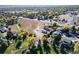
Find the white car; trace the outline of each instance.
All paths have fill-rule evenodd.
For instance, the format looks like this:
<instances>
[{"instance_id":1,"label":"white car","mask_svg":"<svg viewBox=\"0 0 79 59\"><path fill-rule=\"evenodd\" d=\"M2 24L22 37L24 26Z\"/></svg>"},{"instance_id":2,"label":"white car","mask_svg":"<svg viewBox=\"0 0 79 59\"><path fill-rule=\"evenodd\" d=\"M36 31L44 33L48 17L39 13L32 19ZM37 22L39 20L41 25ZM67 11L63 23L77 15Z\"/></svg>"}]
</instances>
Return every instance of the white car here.
<instances>
[{"instance_id":1,"label":"white car","mask_svg":"<svg viewBox=\"0 0 79 59\"><path fill-rule=\"evenodd\" d=\"M0 28L0 32L3 33L9 31L9 29L5 27L1 27L3 28Z\"/></svg>"}]
</instances>

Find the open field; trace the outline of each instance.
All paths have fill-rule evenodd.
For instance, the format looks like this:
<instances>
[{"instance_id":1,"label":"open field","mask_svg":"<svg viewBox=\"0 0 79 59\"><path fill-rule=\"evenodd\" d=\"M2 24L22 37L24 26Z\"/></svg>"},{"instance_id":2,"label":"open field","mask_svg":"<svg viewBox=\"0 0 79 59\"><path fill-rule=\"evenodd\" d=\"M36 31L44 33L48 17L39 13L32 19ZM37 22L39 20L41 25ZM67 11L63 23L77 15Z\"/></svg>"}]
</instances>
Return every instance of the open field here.
<instances>
[{"instance_id":1,"label":"open field","mask_svg":"<svg viewBox=\"0 0 79 59\"><path fill-rule=\"evenodd\" d=\"M33 32L34 29L37 28L37 27L40 22L38 21L31 20L27 19L19 19L18 22L20 24L22 29L24 29L29 32Z\"/></svg>"}]
</instances>

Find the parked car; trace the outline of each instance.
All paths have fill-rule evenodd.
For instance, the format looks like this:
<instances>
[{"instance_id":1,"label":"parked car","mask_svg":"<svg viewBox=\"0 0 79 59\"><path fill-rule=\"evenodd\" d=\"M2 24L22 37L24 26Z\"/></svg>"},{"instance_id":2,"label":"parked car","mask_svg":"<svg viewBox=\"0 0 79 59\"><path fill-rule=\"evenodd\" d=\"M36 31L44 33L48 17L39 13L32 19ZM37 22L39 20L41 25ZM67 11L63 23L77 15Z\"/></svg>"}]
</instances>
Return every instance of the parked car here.
<instances>
[{"instance_id":1,"label":"parked car","mask_svg":"<svg viewBox=\"0 0 79 59\"><path fill-rule=\"evenodd\" d=\"M8 41L5 37L1 37L0 40L0 45L3 45L8 46L9 45Z\"/></svg>"},{"instance_id":2,"label":"parked car","mask_svg":"<svg viewBox=\"0 0 79 59\"><path fill-rule=\"evenodd\" d=\"M3 27L1 29L0 27L0 32L3 33L9 31L9 28Z\"/></svg>"},{"instance_id":3,"label":"parked car","mask_svg":"<svg viewBox=\"0 0 79 59\"><path fill-rule=\"evenodd\" d=\"M43 29L42 28L42 33L47 34L47 31Z\"/></svg>"},{"instance_id":4,"label":"parked car","mask_svg":"<svg viewBox=\"0 0 79 59\"><path fill-rule=\"evenodd\" d=\"M56 28L56 31L62 31L63 29L63 27L60 27Z\"/></svg>"}]
</instances>

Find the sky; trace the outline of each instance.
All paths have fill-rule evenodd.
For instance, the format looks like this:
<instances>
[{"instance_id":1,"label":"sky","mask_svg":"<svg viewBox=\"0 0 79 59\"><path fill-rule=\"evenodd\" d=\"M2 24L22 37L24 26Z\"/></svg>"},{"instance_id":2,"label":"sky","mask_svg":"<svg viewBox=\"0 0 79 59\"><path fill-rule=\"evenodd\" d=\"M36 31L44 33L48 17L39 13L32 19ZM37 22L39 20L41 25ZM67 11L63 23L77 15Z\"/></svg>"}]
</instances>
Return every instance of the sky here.
<instances>
[{"instance_id":1,"label":"sky","mask_svg":"<svg viewBox=\"0 0 79 59\"><path fill-rule=\"evenodd\" d=\"M77 0L0 0L0 5L79 5L78 1L79 2L78 0Z\"/></svg>"}]
</instances>

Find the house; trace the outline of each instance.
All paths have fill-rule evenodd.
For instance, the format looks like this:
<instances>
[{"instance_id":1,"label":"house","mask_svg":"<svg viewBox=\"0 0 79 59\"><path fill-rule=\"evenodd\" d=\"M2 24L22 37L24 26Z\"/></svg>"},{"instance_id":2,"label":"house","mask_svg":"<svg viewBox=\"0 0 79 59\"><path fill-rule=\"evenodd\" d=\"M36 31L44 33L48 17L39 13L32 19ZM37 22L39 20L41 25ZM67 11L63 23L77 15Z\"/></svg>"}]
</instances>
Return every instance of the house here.
<instances>
[{"instance_id":1,"label":"house","mask_svg":"<svg viewBox=\"0 0 79 59\"><path fill-rule=\"evenodd\" d=\"M65 20L66 22L67 20L67 24L72 25L74 25L74 17L72 17L68 14L64 14L66 15L60 15L59 18L61 22L64 18Z\"/></svg>"}]
</instances>

